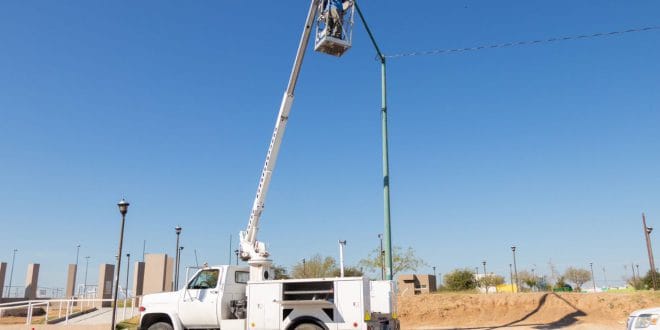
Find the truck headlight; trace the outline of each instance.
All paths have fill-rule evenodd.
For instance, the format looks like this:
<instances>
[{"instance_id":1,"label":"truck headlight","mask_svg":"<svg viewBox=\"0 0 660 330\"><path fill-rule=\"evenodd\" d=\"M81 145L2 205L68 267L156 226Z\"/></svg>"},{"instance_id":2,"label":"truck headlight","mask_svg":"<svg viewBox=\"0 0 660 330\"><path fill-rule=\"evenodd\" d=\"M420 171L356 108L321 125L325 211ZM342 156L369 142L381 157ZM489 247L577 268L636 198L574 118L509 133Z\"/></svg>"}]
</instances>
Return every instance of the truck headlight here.
<instances>
[{"instance_id":1,"label":"truck headlight","mask_svg":"<svg viewBox=\"0 0 660 330\"><path fill-rule=\"evenodd\" d=\"M637 318L635 322L635 328L646 328L652 325L654 325L658 324L658 320L660 316L656 314L642 314L637 317Z\"/></svg>"}]
</instances>

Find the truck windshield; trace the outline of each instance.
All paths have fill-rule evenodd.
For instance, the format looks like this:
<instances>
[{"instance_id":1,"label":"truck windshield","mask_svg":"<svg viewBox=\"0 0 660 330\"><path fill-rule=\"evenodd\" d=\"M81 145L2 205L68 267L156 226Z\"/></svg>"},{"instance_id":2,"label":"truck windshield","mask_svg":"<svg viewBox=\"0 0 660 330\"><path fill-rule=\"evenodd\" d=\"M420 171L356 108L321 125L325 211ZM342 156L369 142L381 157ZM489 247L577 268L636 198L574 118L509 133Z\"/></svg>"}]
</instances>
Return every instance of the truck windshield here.
<instances>
[{"instance_id":1,"label":"truck windshield","mask_svg":"<svg viewBox=\"0 0 660 330\"><path fill-rule=\"evenodd\" d=\"M219 276L219 269L207 269L199 272L196 277L192 280L188 286L188 289L201 289L216 288Z\"/></svg>"}]
</instances>

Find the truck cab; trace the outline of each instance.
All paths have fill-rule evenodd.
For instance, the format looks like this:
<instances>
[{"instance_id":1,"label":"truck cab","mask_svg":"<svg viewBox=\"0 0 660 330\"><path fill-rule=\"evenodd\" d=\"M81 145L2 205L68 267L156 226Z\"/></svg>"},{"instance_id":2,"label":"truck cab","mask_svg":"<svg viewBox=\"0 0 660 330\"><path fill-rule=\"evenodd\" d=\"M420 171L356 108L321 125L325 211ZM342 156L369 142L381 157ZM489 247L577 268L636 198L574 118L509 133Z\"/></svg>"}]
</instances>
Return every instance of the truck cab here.
<instances>
[{"instance_id":1,"label":"truck cab","mask_svg":"<svg viewBox=\"0 0 660 330\"><path fill-rule=\"evenodd\" d=\"M240 312L241 307L246 301L246 287L249 277L248 267L225 265L200 269L179 291L145 295L140 306L141 313L140 329L218 329L222 320L236 320L245 317Z\"/></svg>"}]
</instances>

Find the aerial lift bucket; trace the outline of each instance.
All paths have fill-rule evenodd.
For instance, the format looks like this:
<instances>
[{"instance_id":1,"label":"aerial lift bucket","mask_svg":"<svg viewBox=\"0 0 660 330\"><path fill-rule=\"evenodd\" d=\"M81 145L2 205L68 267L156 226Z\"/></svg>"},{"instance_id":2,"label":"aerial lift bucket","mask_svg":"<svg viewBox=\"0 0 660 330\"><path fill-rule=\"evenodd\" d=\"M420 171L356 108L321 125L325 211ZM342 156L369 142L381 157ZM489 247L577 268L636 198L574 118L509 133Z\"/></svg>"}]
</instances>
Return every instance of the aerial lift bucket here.
<instances>
[{"instance_id":1,"label":"aerial lift bucket","mask_svg":"<svg viewBox=\"0 0 660 330\"><path fill-rule=\"evenodd\" d=\"M339 57L343 55L351 47L352 39L352 32L354 20L354 12L355 8L353 0L343 0L343 9L339 14L339 19L333 16L329 7L329 0L319 1L315 38L315 51L320 52Z\"/></svg>"}]
</instances>

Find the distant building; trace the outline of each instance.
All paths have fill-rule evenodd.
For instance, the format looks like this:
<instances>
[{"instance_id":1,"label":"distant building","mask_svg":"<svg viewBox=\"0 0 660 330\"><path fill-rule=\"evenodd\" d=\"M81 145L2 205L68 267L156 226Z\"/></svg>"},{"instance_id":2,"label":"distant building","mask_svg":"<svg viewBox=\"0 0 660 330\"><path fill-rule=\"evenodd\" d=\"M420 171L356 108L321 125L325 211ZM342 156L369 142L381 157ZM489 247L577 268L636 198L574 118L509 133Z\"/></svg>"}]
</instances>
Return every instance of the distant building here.
<instances>
[{"instance_id":1,"label":"distant building","mask_svg":"<svg viewBox=\"0 0 660 330\"><path fill-rule=\"evenodd\" d=\"M429 293L436 291L436 275L416 274L403 274L398 276L397 282L399 294L402 295L413 295Z\"/></svg>"}]
</instances>

